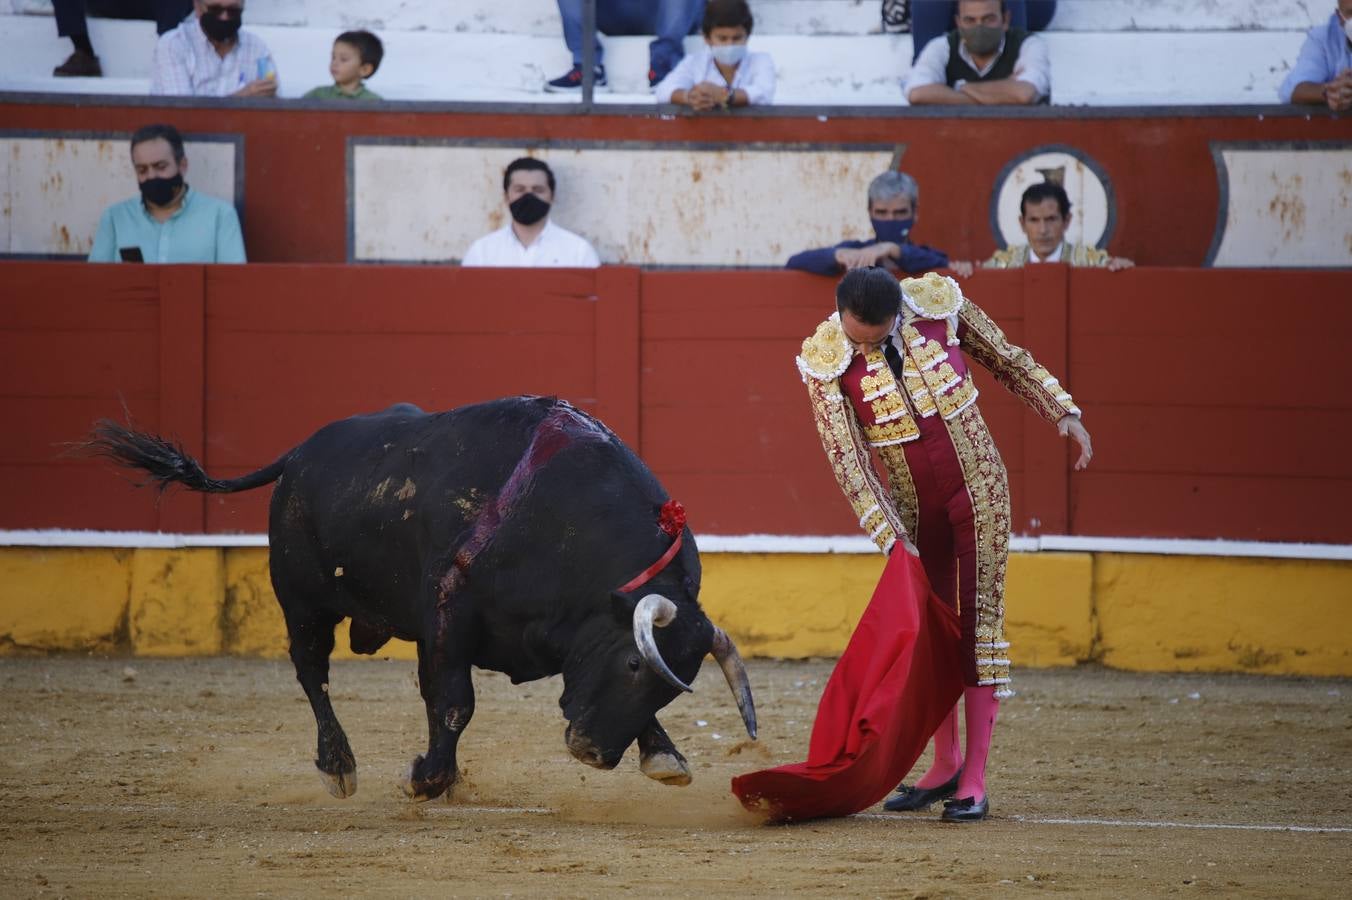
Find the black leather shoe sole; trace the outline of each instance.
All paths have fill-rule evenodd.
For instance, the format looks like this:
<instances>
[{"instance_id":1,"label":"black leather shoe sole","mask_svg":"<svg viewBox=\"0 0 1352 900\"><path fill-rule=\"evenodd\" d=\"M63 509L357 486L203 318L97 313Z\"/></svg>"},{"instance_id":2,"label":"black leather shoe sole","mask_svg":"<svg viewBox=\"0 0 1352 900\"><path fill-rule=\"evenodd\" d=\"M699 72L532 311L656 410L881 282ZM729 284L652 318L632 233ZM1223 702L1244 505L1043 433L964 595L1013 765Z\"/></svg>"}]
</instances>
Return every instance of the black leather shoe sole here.
<instances>
[{"instance_id":1,"label":"black leather shoe sole","mask_svg":"<svg viewBox=\"0 0 1352 900\"><path fill-rule=\"evenodd\" d=\"M941 817L943 821L958 822L978 821L987 817L989 810L989 800L988 796L977 802L970 798L952 799L945 801L945 807Z\"/></svg>"},{"instance_id":2,"label":"black leather shoe sole","mask_svg":"<svg viewBox=\"0 0 1352 900\"><path fill-rule=\"evenodd\" d=\"M916 811L926 809L934 803L951 797L956 793L961 770L948 781L934 788L927 789L903 785L899 788L897 794L887 800L884 804L884 809L888 811Z\"/></svg>"}]
</instances>

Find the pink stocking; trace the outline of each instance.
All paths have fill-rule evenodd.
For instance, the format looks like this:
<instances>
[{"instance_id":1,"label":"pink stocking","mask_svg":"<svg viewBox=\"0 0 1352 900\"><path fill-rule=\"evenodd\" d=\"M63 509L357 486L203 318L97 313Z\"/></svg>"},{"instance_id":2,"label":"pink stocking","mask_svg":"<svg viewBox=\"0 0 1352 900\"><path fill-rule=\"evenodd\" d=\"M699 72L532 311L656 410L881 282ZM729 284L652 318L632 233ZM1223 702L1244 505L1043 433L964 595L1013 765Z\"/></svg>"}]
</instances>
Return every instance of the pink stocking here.
<instances>
[{"instance_id":1,"label":"pink stocking","mask_svg":"<svg viewBox=\"0 0 1352 900\"><path fill-rule=\"evenodd\" d=\"M965 687L964 692L964 706L966 730L966 755L956 795L957 799L970 798L979 801L986 797L985 770L999 704L995 696L996 685Z\"/></svg>"},{"instance_id":2,"label":"pink stocking","mask_svg":"<svg viewBox=\"0 0 1352 900\"><path fill-rule=\"evenodd\" d=\"M917 788L932 789L949 781L962 766L962 760L958 729L957 708L956 703L941 724L933 737L935 751L933 763L927 772L916 783Z\"/></svg>"}]
</instances>

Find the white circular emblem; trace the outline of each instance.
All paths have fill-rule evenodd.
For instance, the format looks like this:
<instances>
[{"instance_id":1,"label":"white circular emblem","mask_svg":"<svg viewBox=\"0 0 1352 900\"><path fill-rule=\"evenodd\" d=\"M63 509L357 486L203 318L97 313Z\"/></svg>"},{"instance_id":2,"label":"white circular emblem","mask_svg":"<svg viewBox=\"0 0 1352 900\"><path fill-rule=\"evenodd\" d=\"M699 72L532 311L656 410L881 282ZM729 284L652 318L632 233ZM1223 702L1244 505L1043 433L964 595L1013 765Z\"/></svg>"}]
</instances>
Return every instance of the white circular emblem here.
<instances>
[{"instance_id":1,"label":"white circular emblem","mask_svg":"<svg viewBox=\"0 0 1352 900\"><path fill-rule=\"evenodd\" d=\"M990 215L993 237L1001 249L1028 242L1019 224L1021 197L1028 187L1046 181L1059 182L1067 192L1071 205L1071 220L1065 235L1065 241L1103 248L1108 244L1116 223L1116 204L1111 184L1101 166L1086 154L1076 148L1063 145L1034 147L1010 161L998 176L992 196Z\"/></svg>"}]
</instances>

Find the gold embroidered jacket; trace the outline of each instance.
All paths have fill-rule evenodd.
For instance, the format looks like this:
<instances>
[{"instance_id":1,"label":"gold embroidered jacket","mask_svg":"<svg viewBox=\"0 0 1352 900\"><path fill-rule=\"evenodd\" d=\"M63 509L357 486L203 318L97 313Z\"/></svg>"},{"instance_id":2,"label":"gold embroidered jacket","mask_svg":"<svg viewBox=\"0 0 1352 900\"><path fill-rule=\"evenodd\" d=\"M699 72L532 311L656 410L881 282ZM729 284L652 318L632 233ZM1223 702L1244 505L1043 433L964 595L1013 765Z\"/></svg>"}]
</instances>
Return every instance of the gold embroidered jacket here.
<instances>
[{"instance_id":1,"label":"gold embroidered jacket","mask_svg":"<svg viewBox=\"0 0 1352 900\"><path fill-rule=\"evenodd\" d=\"M913 529L917 514L914 487L900 446L921 437L916 419L940 414L951 434L963 412L976 402L978 393L962 352L990 371L997 380L1049 422L1081 412L1059 382L1025 350L1009 343L1001 329L977 306L965 298L954 280L933 273L902 281L903 311L894 339L902 355L902 383L900 388L880 349L857 355L841 328L838 312L827 319L804 342L796 363L809 394L818 433L837 480L864 530L886 554L899 536ZM877 449L887 472L890 490L884 490L871 459L871 448Z\"/></svg>"},{"instance_id":2,"label":"gold embroidered jacket","mask_svg":"<svg viewBox=\"0 0 1352 900\"><path fill-rule=\"evenodd\" d=\"M1066 241L1062 246L1060 261L1076 267L1106 267L1112 259L1111 253L1085 244L1072 244ZM1021 244L997 251L981 265L985 268L1010 269L1023 267L1028 264L1031 252L1028 244Z\"/></svg>"}]
</instances>

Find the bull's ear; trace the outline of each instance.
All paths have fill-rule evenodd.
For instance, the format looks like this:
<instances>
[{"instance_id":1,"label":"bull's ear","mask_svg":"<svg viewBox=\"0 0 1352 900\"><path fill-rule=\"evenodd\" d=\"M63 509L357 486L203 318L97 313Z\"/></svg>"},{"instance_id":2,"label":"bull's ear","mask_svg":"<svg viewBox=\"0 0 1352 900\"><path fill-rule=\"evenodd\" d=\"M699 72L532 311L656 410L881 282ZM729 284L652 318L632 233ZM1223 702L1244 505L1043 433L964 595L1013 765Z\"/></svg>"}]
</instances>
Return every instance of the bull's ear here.
<instances>
[{"instance_id":1,"label":"bull's ear","mask_svg":"<svg viewBox=\"0 0 1352 900\"><path fill-rule=\"evenodd\" d=\"M611 607L613 615L620 624L631 627L633 621L634 613L637 602L631 595L618 591L613 591L611 595Z\"/></svg>"}]
</instances>

